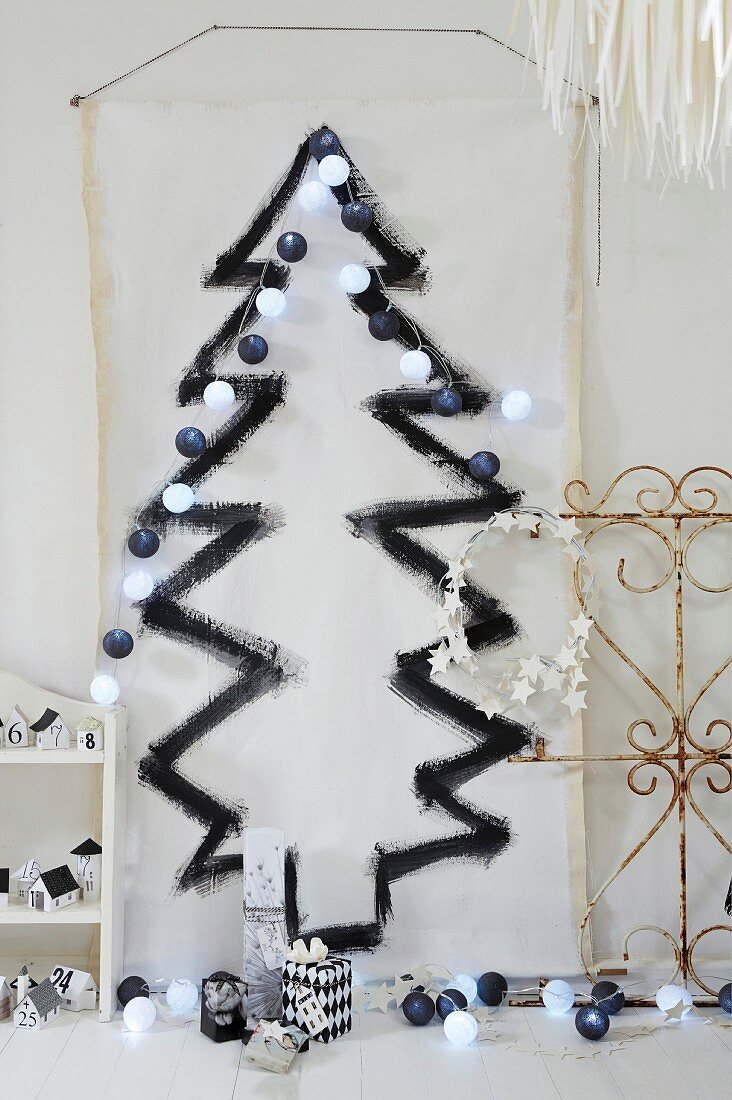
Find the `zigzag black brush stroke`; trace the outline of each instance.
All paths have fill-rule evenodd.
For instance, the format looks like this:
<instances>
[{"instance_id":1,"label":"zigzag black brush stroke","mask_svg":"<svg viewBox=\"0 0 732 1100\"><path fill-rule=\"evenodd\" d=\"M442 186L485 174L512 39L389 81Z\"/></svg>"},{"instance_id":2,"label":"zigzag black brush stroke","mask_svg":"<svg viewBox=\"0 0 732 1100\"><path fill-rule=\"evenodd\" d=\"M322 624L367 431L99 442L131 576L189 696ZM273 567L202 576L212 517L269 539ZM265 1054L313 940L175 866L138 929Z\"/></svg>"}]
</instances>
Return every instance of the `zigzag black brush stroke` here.
<instances>
[{"instance_id":1,"label":"zigzag black brush stroke","mask_svg":"<svg viewBox=\"0 0 732 1100\"><path fill-rule=\"evenodd\" d=\"M373 950L383 941L386 923L392 916L391 884L447 859L479 860L486 866L511 843L509 823L460 797L455 791L473 778L531 743L531 730L505 717L488 718L464 699L430 679L429 645L398 655L388 681L390 689L421 712L451 728L471 746L465 751L418 766L412 788L425 809L440 813L451 824L459 823L464 829L433 840L409 845L376 845L371 869L374 879L374 919L305 930L298 902L299 855L295 847L288 850L286 866L286 906L290 937L319 935L334 951ZM430 389L403 388L377 393L363 405L422 460L429 463L448 486L462 490L463 495L429 500L386 501L352 512L345 518L354 536L365 538L387 556L435 601L438 583L447 570L447 561L432 546L410 533L423 528L470 522L481 523L496 511L519 503L522 494L497 482L479 486L469 474L467 460L432 433L418 418L432 414ZM377 199L351 159L350 185L332 189L341 205L359 196L374 206L374 223L365 236L383 260L366 291L351 298L354 308L367 317L388 307L396 310L400 320L399 342L406 348L424 347L433 362L432 378L445 378L445 367L463 399L462 415L478 415L497 395L483 387L468 365L438 346L436 338L404 310L393 306L385 291L407 289L424 292L427 282L423 250L411 245L406 235ZM496 599L469 581L462 594L469 615L466 633L474 651L507 644L520 632L517 624Z\"/></svg>"},{"instance_id":2,"label":"zigzag black brush stroke","mask_svg":"<svg viewBox=\"0 0 732 1100\"><path fill-rule=\"evenodd\" d=\"M207 791L180 773L181 761L223 722L267 693L276 693L302 676L305 662L272 641L214 620L184 605L185 596L258 541L274 534L284 521L280 509L258 503L220 503L195 505L183 515L171 515L162 504L160 488L153 492L140 510L139 522L162 535L175 528L216 535L161 582L140 606L142 626L181 644L193 646L231 669L231 674L215 695L150 745L138 768L139 779L203 827L204 837L196 850L177 871L175 885L177 893L193 888L207 894L241 873L241 856L220 854L220 847L242 832L248 809ZM253 304L261 283L285 290L291 273L286 264L249 259L291 200L308 163L307 141L302 143L292 164L255 215L240 239L218 258L212 270L203 275L204 288L250 288L249 292L198 351L179 384L177 398L179 406L199 405L220 361L230 352L240 333L252 327L260 317ZM210 441L203 455L182 464L170 478L196 488L232 457L285 401L286 379L282 374L227 374L240 405Z\"/></svg>"}]
</instances>

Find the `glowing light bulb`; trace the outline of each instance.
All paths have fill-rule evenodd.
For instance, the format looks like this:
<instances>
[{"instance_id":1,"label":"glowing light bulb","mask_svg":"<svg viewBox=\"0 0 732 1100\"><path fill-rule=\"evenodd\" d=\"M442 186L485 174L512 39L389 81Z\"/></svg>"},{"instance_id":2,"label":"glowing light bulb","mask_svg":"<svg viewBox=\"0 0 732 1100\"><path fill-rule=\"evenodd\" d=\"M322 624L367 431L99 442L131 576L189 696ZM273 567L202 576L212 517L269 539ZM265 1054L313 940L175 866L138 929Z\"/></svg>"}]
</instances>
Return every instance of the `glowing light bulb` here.
<instances>
[{"instance_id":1,"label":"glowing light bulb","mask_svg":"<svg viewBox=\"0 0 732 1100\"><path fill-rule=\"evenodd\" d=\"M111 705L116 702L120 694L120 688L119 684L115 678L108 674L100 674L93 679L90 686L90 694L93 701L101 705Z\"/></svg>"},{"instance_id":2,"label":"glowing light bulb","mask_svg":"<svg viewBox=\"0 0 732 1100\"><path fill-rule=\"evenodd\" d=\"M138 570L127 574L124 578L122 584L123 591L126 597L132 601L135 602L148 598L154 587L154 581L152 576L145 571Z\"/></svg>"},{"instance_id":3,"label":"glowing light bulb","mask_svg":"<svg viewBox=\"0 0 732 1100\"><path fill-rule=\"evenodd\" d=\"M459 1047L466 1046L474 1041L478 1033L478 1024L474 1017L466 1011L452 1011L445 1019L443 1026L446 1038L454 1045Z\"/></svg>"},{"instance_id":4,"label":"glowing light bulb","mask_svg":"<svg viewBox=\"0 0 732 1100\"><path fill-rule=\"evenodd\" d=\"M403 376L411 380L425 380L429 375L432 368L432 364L428 355L424 352L420 350L410 350L402 355L400 361L400 369Z\"/></svg>"},{"instance_id":5,"label":"glowing light bulb","mask_svg":"<svg viewBox=\"0 0 732 1100\"><path fill-rule=\"evenodd\" d=\"M318 167L318 171L321 182L329 187L337 186L344 183L348 177L350 169L349 165L346 159L339 155L335 154L331 154L324 157L320 162Z\"/></svg>"},{"instance_id":6,"label":"glowing light bulb","mask_svg":"<svg viewBox=\"0 0 732 1100\"><path fill-rule=\"evenodd\" d=\"M681 1002L684 1006L682 1015L686 1015L690 1010L693 1005L693 998L691 993L684 987L672 984L668 984L659 988L656 995L656 1002L658 1006L662 1011L667 1012L673 1009Z\"/></svg>"},{"instance_id":7,"label":"glowing light bulb","mask_svg":"<svg viewBox=\"0 0 732 1100\"><path fill-rule=\"evenodd\" d=\"M541 992L542 1000L549 1013L558 1015L566 1013L573 1007L575 998L574 993L570 985L565 981L556 979L548 982Z\"/></svg>"},{"instance_id":8,"label":"glowing light bulb","mask_svg":"<svg viewBox=\"0 0 732 1100\"><path fill-rule=\"evenodd\" d=\"M222 411L231 406L235 399L235 393L231 384L223 380L216 380L211 382L205 387L203 397L205 405L215 411Z\"/></svg>"},{"instance_id":9,"label":"glowing light bulb","mask_svg":"<svg viewBox=\"0 0 732 1100\"><path fill-rule=\"evenodd\" d=\"M155 1021L157 1013L156 1006L150 997L135 997L127 1003L123 1011L123 1017L124 1023L128 1030L134 1032L142 1032L148 1030Z\"/></svg>"},{"instance_id":10,"label":"glowing light bulb","mask_svg":"<svg viewBox=\"0 0 732 1100\"><path fill-rule=\"evenodd\" d=\"M265 317L276 317L282 314L286 305L286 298L283 292L275 288L269 287L265 287L260 290L257 295L255 301L255 307L260 314Z\"/></svg>"},{"instance_id":11,"label":"glowing light bulb","mask_svg":"<svg viewBox=\"0 0 732 1100\"><path fill-rule=\"evenodd\" d=\"M298 205L307 212L318 212L323 210L327 206L330 193L327 188L322 182L316 181L310 181L303 184L299 189L297 193Z\"/></svg>"},{"instance_id":12,"label":"glowing light bulb","mask_svg":"<svg viewBox=\"0 0 732 1100\"><path fill-rule=\"evenodd\" d=\"M179 514L188 510L194 502L194 494L191 488L187 485L183 483L172 483L165 488L162 495L162 501L165 508L170 512L175 514Z\"/></svg>"},{"instance_id":13,"label":"glowing light bulb","mask_svg":"<svg viewBox=\"0 0 732 1100\"><path fill-rule=\"evenodd\" d=\"M198 990L196 985L188 979L175 979L168 986L166 992L166 998L168 1006L174 1014L185 1014L191 1012L198 1004Z\"/></svg>"},{"instance_id":14,"label":"glowing light bulb","mask_svg":"<svg viewBox=\"0 0 732 1100\"><path fill-rule=\"evenodd\" d=\"M522 390L513 390L506 393L503 398L501 404L501 410L503 415L506 419L514 421L523 419L527 417L531 411L532 403L530 396Z\"/></svg>"},{"instance_id":15,"label":"glowing light bulb","mask_svg":"<svg viewBox=\"0 0 732 1100\"><path fill-rule=\"evenodd\" d=\"M346 293L353 294L361 293L369 287L371 280L371 275L368 269L364 265L353 263L344 266L339 273L339 283L341 287Z\"/></svg>"},{"instance_id":16,"label":"glowing light bulb","mask_svg":"<svg viewBox=\"0 0 732 1100\"><path fill-rule=\"evenodd\" d=\"M477 983L472 977L466 974L457 974L450 981L450 986L460 991L466 999L468 1005L471 1005L475 1000L477 996Z\"/></svg>"}]
</instances>

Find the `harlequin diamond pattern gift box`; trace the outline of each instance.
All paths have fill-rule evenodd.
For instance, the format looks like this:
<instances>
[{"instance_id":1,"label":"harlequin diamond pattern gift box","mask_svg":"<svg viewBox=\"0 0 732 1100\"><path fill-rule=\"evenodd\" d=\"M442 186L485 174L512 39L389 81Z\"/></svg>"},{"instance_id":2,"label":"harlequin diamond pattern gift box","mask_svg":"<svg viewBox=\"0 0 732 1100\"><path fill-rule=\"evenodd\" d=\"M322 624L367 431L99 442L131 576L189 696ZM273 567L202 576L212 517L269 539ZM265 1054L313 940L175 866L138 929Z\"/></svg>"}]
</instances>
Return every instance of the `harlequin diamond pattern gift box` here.
<instances>
[{"instance_id":1,"label":"harlequin diamond pattern gift box","mask_svg":"<svg viewBox=\"0 0 732 1100\"><path fill-rule=\"evenodd\" d=\"M328 957L322 961L305 963L286 961L283 970L283 1018L308 1031L313 1039L327 1043L351 1030L351 964L349 960L337 957ZM313 1017L308 1011L306 999L312 1001L314 997L326 1020L325 1026L316 1033L308 1024L308 1019Z\"/></svg>"}]
</instances>

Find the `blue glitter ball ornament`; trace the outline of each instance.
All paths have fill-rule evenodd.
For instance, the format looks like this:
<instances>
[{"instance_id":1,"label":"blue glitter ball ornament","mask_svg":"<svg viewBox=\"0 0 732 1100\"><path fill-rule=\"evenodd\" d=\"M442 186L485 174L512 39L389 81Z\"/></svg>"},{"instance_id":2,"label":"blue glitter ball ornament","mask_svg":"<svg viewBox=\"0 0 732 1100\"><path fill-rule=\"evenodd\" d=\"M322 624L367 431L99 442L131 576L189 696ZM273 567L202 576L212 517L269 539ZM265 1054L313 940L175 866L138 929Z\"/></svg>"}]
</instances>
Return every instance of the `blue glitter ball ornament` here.
<instances>
[{"instance_id":1,"label":"blue glitter ball ornament","mask_svg":"<svg viewBox=\"0 0 732 1100\"><path fill-rule=\"evenodd\" d=\"M413 990L407 994L402 1003L403 1014L410 1023L416 1026L424 1026L430 1022L435 1012L435 1005L430 996L423 991Z\"/></svg>"},{"instance_id":2,"label":"blue glitter ball ornament","mask_svg":"<svg viewBox=\"0 0 732 1100\"><path fill-rule=\"evenodd\" d=\"M507 981L504 976L496 972L486 972L478 979L477 988L479 998L485 1005L495 1007L501 1004L508 990L508 986Z\"/></svg>"},{"instance_id":3,"label":"blue glitter ball ornament","mask_svg":"<svg viewBox=\"0 0 732 1100\"><path fill-rule=\"evenodd\" d=\"M366 231L371 225L373 221L373 211L370 205L359 200L355 200L343 205L341 212L341 221L345 228L352 232L356 232L361 233Z\"/></svg>"},{"instance_id":4,"label":"blue glitter ball ornament","mask_svg":"<svg viewBox=\"0 0 732 1100\"><path fill-rule=\"evenodd\" d=\"M298 232L292 231L287 231L278 238L276 249L280 258L289 263L298 262L304 258L308 249L306 238Z\"/></svg>"},{"instance_id":5,"label":"blue glitter ball ornament","mask_svg":"<svg viewBox=\"0 0 732 1100\"><path fill-rule=\"evenodd\" d=\"M453 416L460 412L463 404L461 395L454 389L446 386L435 392L431 398L431 406L433 411L441 416L448 417Z\"/></svg>"},{"instance_id":6,"label":"blue glitter ball ornament","mask_svg":"<svg viewBox=\"0 0 732 1100\"><path fill-rule=\"evenodd\" d=\"M309 152L318 162L328 155L337 155L340 150L340 143L336 134L331 130L327 128L322 128L310 135L309 142Z\"/></svg>"},{"instance_id":7,"label":"blue glitter ball ornament","mask_svg":"<svg viewBox=\"0 0 732 1100\"><path fill-rule=\"evenodd\" d=\"M382 310L374 313L369 319L368 325L369 333L376 339L380 341L385 341L393 339L398 334L400 325L398 316L394 310Z\"/></svg>"},{"instance_id":8,"label":"blue glitter ball ornament","mask_svg":"<svg viewBox=\"0 0 732 1100\"><path fill-rule=\"evenodd\" d=\"M104 635L102 644L104 652L110 657L114 659L121 659L126 657L131 653L134 646L133 638L126 630L119 628L113 628Z\"/></svg>"},{"instance_id":9,"label":"blue glitter ball ornament","mask_svg":"<svg viewBox=\"0 0 732 1100\"><path fill-rule=\"evenodd\" d=\"M179 453L185 457L192 458L202 454L206 447L206 439L204 433L198 428L192 426L188 426L179 430L175 438L175 446Z\"/></svg>"},{"instance_id":10,"label":"blue glitter ball ornament","mask_svg":"<svg viewBox=\"0 0 732 1100\"><path fill-rule=\"evenodd\" d=\"M609 981L601 981L593 986L591 992L592 1000L610 1016L614 1015L621 1011L625 1003L624 993L616 983Z\"/></svg>"},{"instance_id":11,"label":"blue glitter ball ornament","mask_svg":"<svg viewBox=\"0 0 732 1100\"><path fill-rule=\"evenodd\" d=\"M117 990L117 997L120 1005L124 1008L129 1001L137 997L150 997L150 992L148 983L143 977L132 975L123 979Z\"/></svg>"},{"instance_id":12,"label":"blue glitter ball ornament","mask_svg":"<svg viewBox=\"0 0 732 1100\"><path fill-rule=\"evenodd\" d=\"M154 555L158 551L160 544L159 536L152 530L146 528L142 528L132 532L128 539L128 548L133 555L140 558L148 558Z\"/></svg>"},{"instance_id":13,"label":"blue glitter ball ornament","mask_svg":"<svg viewBox=\"0 0 732 1100\"><path fill-rule=\"evenodd\" d=\"M440 1019L444 1021L449 1014L454 1011L460 1011L467 1008L467 999L459 990L452 988L447 988L438 995L436 1002L436 1009Z\"/></svg>"},{"instance_id":14,"label":"blue glitter ball ornament","mask_svg":"<svg viewBox=\"0 0 732 1100\"><path fill-rule=\"evenodd\" d=\"M500 461L494 453L489 451L479 451L470 458L468 464L471 475L478 481L488 481L494 478L500 470Z\"/></svg>"},{"instance_id":15,"label":"blue glitter ball ornament","mask_svg":"<svg viewBox=\"0 0 732 1100\"><path fill-rule=\"evenodd\" d=\"M610 1026L609 1014L603 1009L595 1005L587 1005L578 1009L575 1018L575 1026L578 1033L587 1039L595 1041L601 1039L607 1032Z\"/></svg>"},{"instance_id":16,"label":"blue glitter ball ornament","mask_svg":"<svg viewBox=\"0 0 732 1100\"><path fill-rule=\"evenodd\" d=\"M718 1001L721 1008L728 1014L732 1014L732 983L727 983L718 991Z\"/></svg>"},{"instance_id":17,"label":"blue glitter ball ornament","mask_svg":"<svg viewBox=\"0 0 732 1100\"><path fill-rule=\"evenodd\" d=\"M251 334L242 338L237 345L237 349L239 356L245 364L254 365L261 363L266 357L268 353L268 345L266 340L261 336L257 334Z\"/></svg>"}]
</instances>

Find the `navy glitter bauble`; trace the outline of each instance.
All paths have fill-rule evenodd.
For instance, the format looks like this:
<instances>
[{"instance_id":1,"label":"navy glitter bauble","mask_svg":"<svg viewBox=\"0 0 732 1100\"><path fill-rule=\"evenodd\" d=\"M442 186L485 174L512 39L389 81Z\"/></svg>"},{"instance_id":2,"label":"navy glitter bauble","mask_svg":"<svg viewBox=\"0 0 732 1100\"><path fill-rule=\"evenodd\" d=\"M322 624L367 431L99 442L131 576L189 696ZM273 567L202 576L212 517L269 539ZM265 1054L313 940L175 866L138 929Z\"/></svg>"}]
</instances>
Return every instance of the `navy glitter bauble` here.
<instances>
[{"instance_id":1,"label":"navy glitter bauble","mask_svg":"<svg viewBox=\"0 0 732 1100\"><path fill-rule=\"evenodd\" d=\"M447 417L455 415L461 411L463 402L461 396L457 391L450 387L444 387L432 394L431 401L431 406L433 411L439 415Z\"/></svg>"},{"instance_id":2,"label":"navy glitter bauble","mask_svg":"<svg viewBox=\"0 0 732 1100\"><path fill-rule=\"evenodd\" d=\"M368 325L369 333L376 339L380 341L384 341L392 339L398 334L400 325L398 316L394 310L382 310L374 313L369 319Z\"/></svg>"},{"instance_id":3,"label":"navy glitter bauble","mask_svg":"<svg viewBox=\"0 0 732 1100\"><path fill-rule=\"evenodd\" d=\"M589 1040L599 1040L606 1034L610 1026L609 1014L603 1009L595 1005L587 1005L578 1009L575 1018L575 1026L580 1035Z\"/></svg>"},{"instance_id":4,"label":"navy glitter bauble","mask_svg":"<svg viewBox=\"0 0 732 1100\"><path fill-rule=\"evenodd\" d=\"M721 1008L728 1014L732 1014L732 983L727 983L718 991L718 1001Z\"/></svg>"},{"instance_id":5,"label":"navy glitter bauble","mask_svg":"<svg viewBox=\"0 0 732 1100\"><path fill-rule=\"evenodd\" d=\"M252 334L244 337L240 340L237 346L237 351L242 361L250 365L255 365L261 363L266 357L268 353L268 345L266 340L258 334Z\"/></svg>"},{"instance_id":6,"label":"navy glitter bauble","mask_svg":"<svg viewBox=\"0 0 732 1100\"><path fill-rule=\"evenodd\" d=\"M593 986L591 993L594 1002L597 1004L610 1016L617 1014L623 1007L625 1003L624 993L616 983L609 981L601 981Z\"/></svg>"},{"instance_id":7,"label":"navy glitter bauble","mask_svg":"<svg viewBox=\"0 0 732 1100\"><path fill-rule=\"evenodd\" d=\"M160 544L159 536L153 531L147 528L143 528L132 532L128 539L128 548L133 555L139 558L148 558L154 555L158 551Z\"/></svg>"},{"instance_id":8,"label":"navy glitter bauble","mask_svg":"<svg viewBox=\"0 0 732 1100\"><path fill-rule=\"evenodd\" d=\"M132 637L127 631L120 628L113 628L104 635L102 644L104 652L110 657L114 659L122 659L126 657L131 653L134 646L134 642Z\"/></svg>"},{"instance_id":9,"label":"navy glitter bauble","mask_svg":"<svg viewBox=\"0 0 732 1100\"><path fill-rule=\"evenodd\" d=\"M500 469L500 461L494 453L489 451L479 451L470 458L468 464L470 473L476 480L483 481L487 481L492 479L496 476Z\"/></svg>"},{"instance_id":10,"label":"navy glitter bauble","mask_svg":"<svg viewBox=\"0 0 732 1100\"><path fill-rule=\"evenodd\" d=\"M192 458L201 454L206 449L206 439L204 433L198 428L192 426L188 426L179 430L175 438L175 446L179 453L185 457Z\"/></svg>"},{"instance_id":11,"label":"navy glitter bauble","mask_svg":"<svg viewBox=\"0 0 732 1100\"><path fill-rule=\"evenodd\" d=\"M424 1026L430 1022L435 1012L435 1005L430 996L422 991L415 990L408 993L402 1003L403 1014L410 1023L416 1026Z\"/></svg>"},{"instance_id":12,"label":"navy glitter bauble","mask_svg":"<svg viewBox=\"0 0 732 1100\"><path fill-rule=\"evenodd\" d=\"M276 249L280 258L287 262L297 262L301 260L305 257L308 248L306 238L300 233L293 231L287 231L278 238Z\"/></svg>"},{"instance_id":13,"label":"navy glitter bauble","mask_svg":"<svg viewBox=\"0 0 732 1100\"><path fill-rule=\"evenodd\" d=\"M508 986L507 981L504 976L496 972L486 972L478 979L477 988L478 996L483 1003L488 1006L499 1006L502 1002L508 990Z\"/></svg>"},{"instance_id":14,"label":"navy glitter bauble","mask_svg":"<svg viewBox=\"0 0 732 1100\"><path fill-rule=\"evenodd\" d=\"M150 997L149 985L143 977L133 975L124 978L118 987L117 992L117 997L120 1005L124 1008L129 1001L137 997Z\"/></svg>"},{"instance_id":15,"label":"navy glitter bauble","mask_svg":"<svg viewBox=\"0 0 732 1100\"><path fill-rule=\"evenodd\" d=\"M343 205L341 212L341 221L345 228L353 232L364 232L371 226L373 219L373 211L370 205L359 200L355 200Z\"/></svg>"},{"instance_id":16,"label":"navy glitter bauble","mask_svg":"<svg viewBox=\"0 0 732 1100\"><path fill-rule=\"evenodd\" d=\"M467 1000L462 992L453 988L447 988L437 997L436 1004L436 1009L440 1019L444 1021L447 1016L452 1012L458 1010L463 1010L467 1008Z\"/></svg>"},{"instance_id":17,"label":"navy glitter bauble","mask_svg":"<svg viewBox=\"0 0 732 1100\"><path fill-rule=\"evenodd\" d=\"M325 156L338 154L340 149L340 144L337 135L331 130L326 128L322 128L311 135L309 139L309 152L318 161L322 160Z\"/></svg>"}]
</instances>

